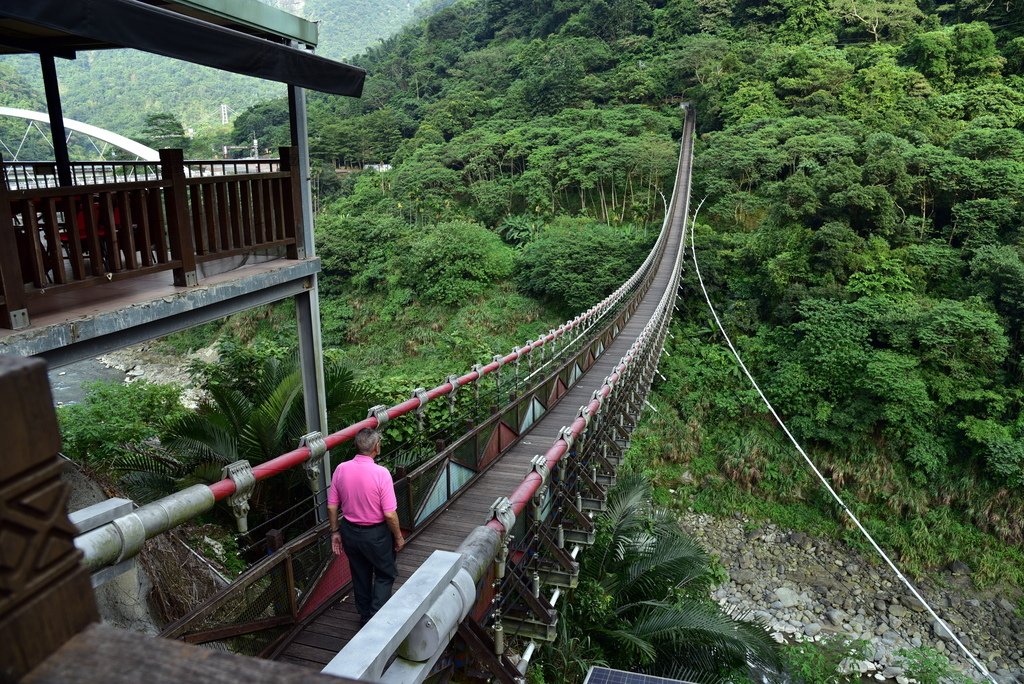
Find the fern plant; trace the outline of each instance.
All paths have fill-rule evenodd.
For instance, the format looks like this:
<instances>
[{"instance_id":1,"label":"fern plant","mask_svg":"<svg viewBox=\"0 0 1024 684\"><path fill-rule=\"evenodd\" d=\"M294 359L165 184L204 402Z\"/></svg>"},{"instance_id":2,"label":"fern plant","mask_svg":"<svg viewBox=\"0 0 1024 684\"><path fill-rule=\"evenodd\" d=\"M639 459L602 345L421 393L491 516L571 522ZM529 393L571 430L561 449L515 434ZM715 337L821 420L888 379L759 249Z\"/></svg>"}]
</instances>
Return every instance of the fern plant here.
<instances>
[{"instance_id":1,"label":"fern plant","mask_svg":"<svg viewBox=\"0 0 1024 684\"><path fill-rule=\"evenodd\" d=\"M624 475L608 493L607 508L598 521L598 532L594 545L583 558L579 587L564 616L567 638L591 642L613 667L642 671L662 676L677 676L684 672L690 681L718 681L748 666L770 673L779 669L778 649L763 625L726 614L707 597L712 578L710 557L684 533L672 517L652 507L650 482L637 474Z\"/></svg>"},{"instance_id":2,"label":"fern plant","mask_svg":"<svg viewBox=\"0 0 1024 684\"><path fill-rule=\"evenodd\" d=\"M126 490L138 502L148 502L193 484L219 481L224 465L243 459L255 466L293 449L306 431L301 375L297 360L264 357L254 378L240 378L238 383L211 383L206 386L207 399L196 411L168 421L162 442L151 441L130 446L115 464ZM341 427L364 417L368 403L352 372L338 361L327 361L324 372L329 425ZM254 518L265 517L287 505L292 497L291 491L302 482L304 475L293 473L257 486L251 504Z\"/></svg>"}]
</instances>

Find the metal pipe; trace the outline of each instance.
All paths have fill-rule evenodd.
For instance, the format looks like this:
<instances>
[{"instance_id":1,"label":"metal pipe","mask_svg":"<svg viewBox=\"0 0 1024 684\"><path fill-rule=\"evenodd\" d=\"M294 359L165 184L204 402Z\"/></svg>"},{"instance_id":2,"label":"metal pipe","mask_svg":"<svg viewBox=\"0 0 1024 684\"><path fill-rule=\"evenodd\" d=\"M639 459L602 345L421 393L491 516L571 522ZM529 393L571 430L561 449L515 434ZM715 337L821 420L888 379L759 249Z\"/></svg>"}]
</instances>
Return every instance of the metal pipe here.
<instances>
[{"instance_id":1,"label":"metal pipe","mask_svg":"<svg viewBox=\"0 0 1024 684\"><path fill-rule=\"evenodd\" d=\"M536 641L531 640L524 651L520 660L517 664L517 669L521 675L525 675L530 661L536 648Z\"/></svg>"},{"instance_id":2,"label":"metal pipe","mask_svg":"<svg viewBox=\"0 0 1024 684\"><path fill-rule=\"evenodd\" d=\"M186 489L139 508L135 511L75 538L75 545L85 554L84 562L89 569L94 571L135 556L145 541L213 508L215 501L211 489L204 485L195 485Z\"/></svg>"}]
</instances>

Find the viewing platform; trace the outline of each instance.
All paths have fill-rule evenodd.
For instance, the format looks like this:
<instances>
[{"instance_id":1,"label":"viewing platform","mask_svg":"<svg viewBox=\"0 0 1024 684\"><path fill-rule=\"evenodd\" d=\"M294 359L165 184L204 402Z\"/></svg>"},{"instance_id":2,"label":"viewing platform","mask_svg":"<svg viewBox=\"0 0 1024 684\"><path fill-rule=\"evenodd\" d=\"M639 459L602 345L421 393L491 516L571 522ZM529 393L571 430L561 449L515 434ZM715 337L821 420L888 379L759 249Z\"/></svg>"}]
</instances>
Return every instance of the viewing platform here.
<instances>
[{"instance_id":1,"label":"viewing platform","mask_svg":"<svg viewBox=\"0 0 1024 684\"><path fill-rule=\"evenodd\" d=\"M57 187L52 163L0 164L5 182L0 189L0 225L10 227L0 233L1 352L43 356L55 363L91 355L289 296L309 287L308 277L319 271L319 261L305 256L297 150L286 146L277 160L185 161L180 150L162 150L160 162L91 162L73 164L74 186ZM190 313L203 309L201 321Z\"/></svg>"}]
</instances>

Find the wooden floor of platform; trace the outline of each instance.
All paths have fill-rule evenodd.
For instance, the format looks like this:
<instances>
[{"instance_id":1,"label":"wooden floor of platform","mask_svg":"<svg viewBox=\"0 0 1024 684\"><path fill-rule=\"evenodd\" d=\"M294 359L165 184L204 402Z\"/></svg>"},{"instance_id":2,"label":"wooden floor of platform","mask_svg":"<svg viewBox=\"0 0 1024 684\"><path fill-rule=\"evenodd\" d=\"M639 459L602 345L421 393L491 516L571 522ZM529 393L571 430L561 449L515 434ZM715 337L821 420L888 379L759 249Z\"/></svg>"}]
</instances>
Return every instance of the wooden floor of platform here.
<instances>
[{"instance_id":1,"label":"wooden floor of platform","mask_svg":"<svg viewBox=\"0 0 1024 684\"><path fill-rule=\"evenodd\" d=\"M83 287L49 290L32 298L28 303L29 327L17 330L0 328L0 354L41 355L78 343L104 344L109 337L109 348L131 344L131 340L115 340L113 336L142 326L163 324L172 329L156 331L150 338L187 326L188 322L179 325L170 321L171 317L191 314L217 307L219 316L233 313L230 302L261 295L267 301L274 301L276 290L287 290L282 296L301 289L307 278L320 270L319 258L298 260L279 257L235 258L202 265L211 275L200 273L197 285L189 287L174 286L172 271L164 271ZM91 348L82 359L102 352Z\"/></svg>"},{"instance_id":2,"label":"wooden floor of platform","mask_svg":"<svg viewBox=\"0 0 1024 684\"><path fill-rule=\"evenodd\" d=\"M29 305L31 324L29 330L81 318L86 318L187 291L194 288L178 287L174 285L172 272L168 270L127 279L50 293L33 298ZM219 274L201 278L197 287L210 286L256 274L270 272L294 264L294 260L279 258L259 263L249 263ZM17 331L0 328L0 338L22 334L27 331Z\"/></svg>"},{"instance_id":3,"label":"wooden floor of platform","mask_svg":"<svg viewBox=\"0 0 1024 684\"><path fill-rule=\"evenodd\" d=\"M616 340L560 402L540 420L521 440L466 491L452 501L445 511L415 537L399 555L396 590L435 549L454 551L474 528L486 523L489 510L496 498L509 495L531 470L530 461L534 455L545 452L557 438L560 429L574 420L581 405L587 403L645 327L670 281L681 230L677 219L654 282L644 299ZM300 629L276 659L320 670L339 652L358 629L358 617L351 595L347 595Z\"/></svg>"}]
</instances>

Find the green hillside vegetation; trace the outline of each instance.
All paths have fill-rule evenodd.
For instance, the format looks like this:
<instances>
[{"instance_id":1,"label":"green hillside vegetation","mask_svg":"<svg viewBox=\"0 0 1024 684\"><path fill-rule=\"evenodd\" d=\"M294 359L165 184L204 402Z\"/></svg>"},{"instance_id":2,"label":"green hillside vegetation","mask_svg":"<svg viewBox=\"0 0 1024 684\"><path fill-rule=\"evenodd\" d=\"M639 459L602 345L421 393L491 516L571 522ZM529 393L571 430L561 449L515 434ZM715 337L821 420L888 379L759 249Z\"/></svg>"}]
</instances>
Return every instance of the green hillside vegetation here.
<instances>
[{"instance_id":1,"label":"green hillside vegetation","mask_svg":"<svg viewBox=\"0 0 1024 684\"><path fill-rule=\"evenodd\" d=\"M576 215L641 233L661 211L675 156L668 139L680 128L674 98L695 102L701 125L693 196L707 197L697 235L715 297L743 351L800 438L891 547L918 570L959 558L975 567L977 581L1022 580L1020 545L1024 538L1024 418L1021 413L1021 316L1024 310L1021 214L1024 133L1024 45L1016 5L810 2L741 3L682 0L585 0L557 2L454 4L357 59L371 74L362 100L313 98L313 153L327 163L394 163L394 171L348 178L320 221L328 311L341 339L367 342L354 309L334 296L386 284L392 298L405 274L392 271L382 259L350 273L332 257L347 224L359 225L355 241L376 252L383 218L422 230L453 220L470 220L498 234L521 255L520 283L531 296L579 306L567 287L548 293L532 290L546 282L525 272L560 215ZM674 417L657 423L652 456L701 471L704 500L749 506L748 490L799 506L818 501L817 491L710 331L702 300L690 289L659 401ZM546 247L553 265L571 263Z\"/></svg>"}]
</instances>

